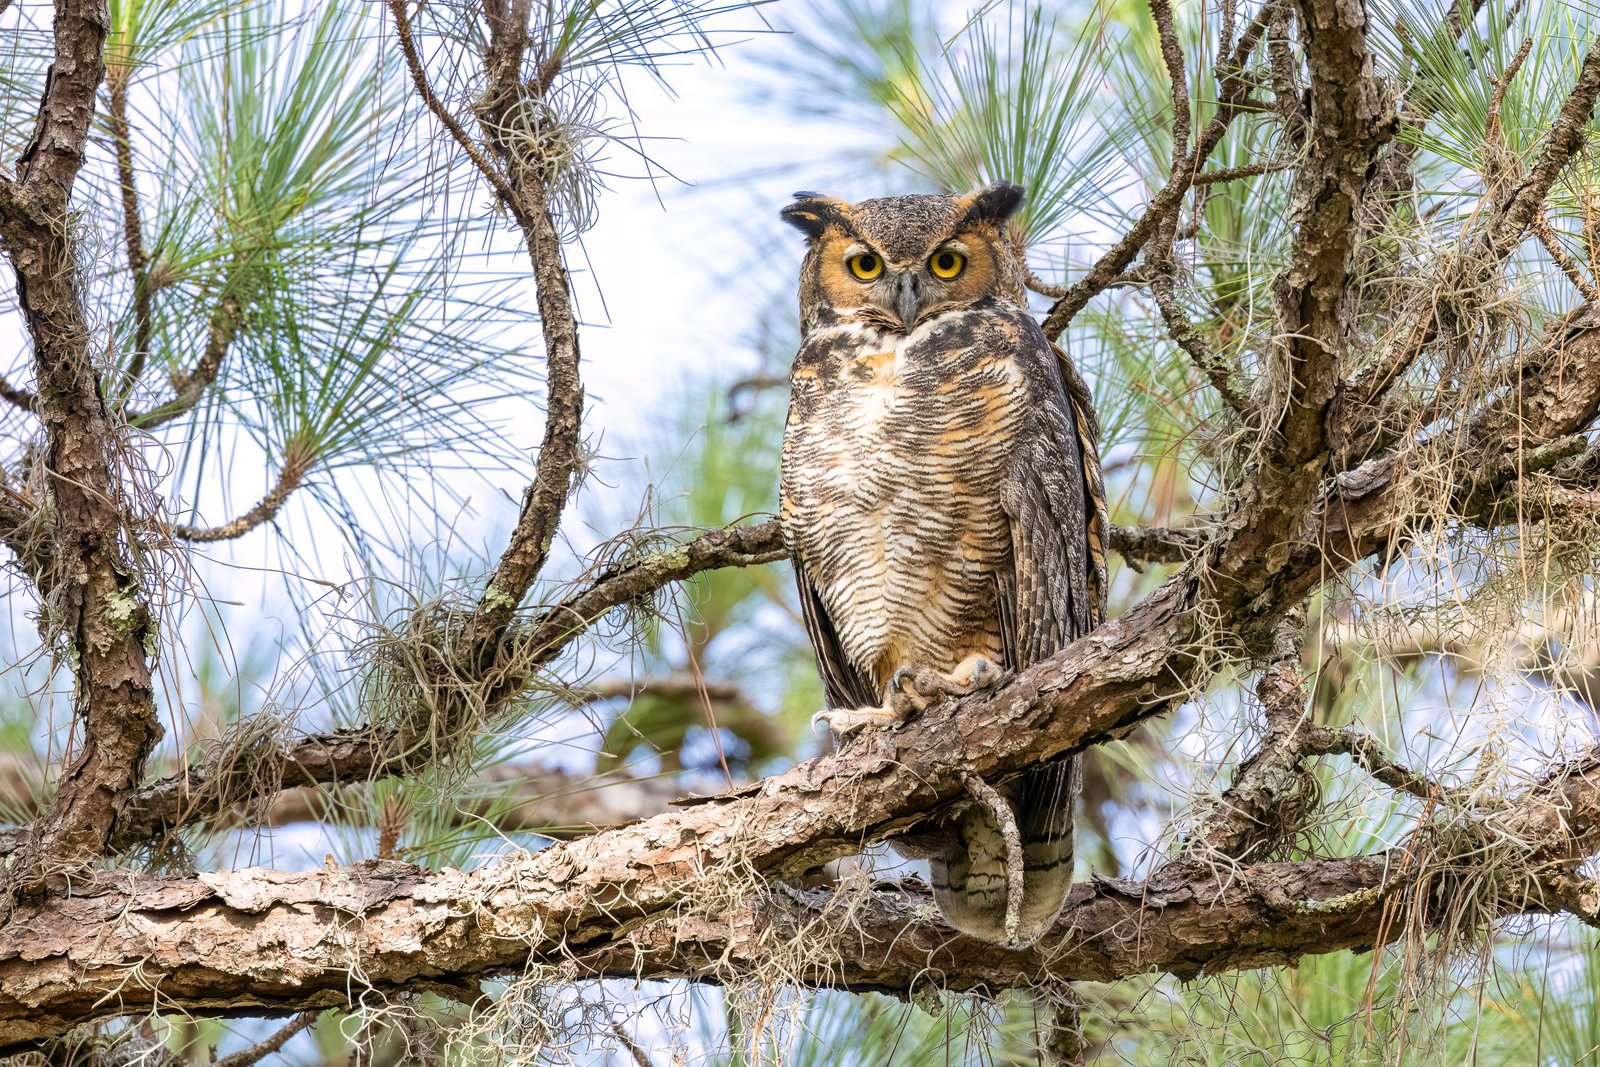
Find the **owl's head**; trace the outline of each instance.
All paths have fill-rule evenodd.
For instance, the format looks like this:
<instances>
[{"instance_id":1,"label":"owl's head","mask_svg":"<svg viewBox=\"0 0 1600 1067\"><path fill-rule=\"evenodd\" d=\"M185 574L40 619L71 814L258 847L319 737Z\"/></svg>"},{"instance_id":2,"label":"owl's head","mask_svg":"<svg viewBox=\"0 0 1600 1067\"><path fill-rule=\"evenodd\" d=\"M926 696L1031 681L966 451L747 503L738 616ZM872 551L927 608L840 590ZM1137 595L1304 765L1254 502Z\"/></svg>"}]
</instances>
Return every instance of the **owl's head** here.
<instances>
[{"instance_id":1,"label":"owl's head","mask_svg":"<svg viewBox=\"0 0 1600 1067\"><path fill-rule=\"evenodd\" d=\"M795 202L783 210L782 218L808 235L808 253L801 272L800 299L804 328L814 327L823 309L830 309L840 320L860 322L893 332L909 333L921 322L991 297L1025 306L1019 257L1004 233L1005 222L1021 203L1025 190L1012 184L995 184L966 195L909 195L867 200L855 204L811 193L797 193Z\"/></svg>"}]
</instances>

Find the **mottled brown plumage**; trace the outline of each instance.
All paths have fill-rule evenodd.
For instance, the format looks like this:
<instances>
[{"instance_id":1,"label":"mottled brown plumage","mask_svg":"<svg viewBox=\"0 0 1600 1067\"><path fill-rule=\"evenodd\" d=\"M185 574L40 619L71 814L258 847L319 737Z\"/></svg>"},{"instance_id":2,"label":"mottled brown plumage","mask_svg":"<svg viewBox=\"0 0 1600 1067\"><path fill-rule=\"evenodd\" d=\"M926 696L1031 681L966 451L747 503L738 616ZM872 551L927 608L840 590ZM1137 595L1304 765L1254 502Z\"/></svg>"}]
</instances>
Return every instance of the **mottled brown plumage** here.
<instances>
[{"instance_id":1,"label":"mottled brown plumage","mask_svg":"<svg viewBox=\"0 0 1600 1067\"><path fill-rule=\"evenodd\" d=\"M794 363L783 459L781 522L793 558L804 616L825 685L829 723L840 730L890 723L934 697L968 691L1050 655L1097 623L1104 604L1104 512L1088 393L1064 356L1046 338L1026 308L1019 257L1003 230L1022 190L999 184L966 196L900 196L853 204L802 193L783 215L809 236L799 287L804 338ZM1075 762L1063 760L998 786L1022 833L1022 907L1007 917L1007 847L991 810L976 801L961 803L897 846L929 859L937 902L952 925L997 943L1032 944L1056 917L1070 885Z\"/></svg>"}]
</instances>

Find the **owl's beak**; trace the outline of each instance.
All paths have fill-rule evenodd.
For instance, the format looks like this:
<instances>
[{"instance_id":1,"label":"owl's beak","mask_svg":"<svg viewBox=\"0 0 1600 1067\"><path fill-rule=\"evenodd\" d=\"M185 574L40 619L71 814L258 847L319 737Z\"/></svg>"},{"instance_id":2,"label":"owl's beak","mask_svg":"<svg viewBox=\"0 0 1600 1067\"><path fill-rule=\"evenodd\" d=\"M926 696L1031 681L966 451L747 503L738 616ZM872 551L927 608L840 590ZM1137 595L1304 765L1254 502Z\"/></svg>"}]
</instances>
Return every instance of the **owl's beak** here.
<instances>
[{"instance_id":1,"label":"owl's beak","mask_svg":"<svg viewBox=\"0 0 1600 1067\"><path fill-rule=\"evenodd\" d=\"M913 329L920 305L916 276L910 272L900 276L895 297L895 309L901 320L904 329L908 334Z\"/></svg>"}]
</instances>

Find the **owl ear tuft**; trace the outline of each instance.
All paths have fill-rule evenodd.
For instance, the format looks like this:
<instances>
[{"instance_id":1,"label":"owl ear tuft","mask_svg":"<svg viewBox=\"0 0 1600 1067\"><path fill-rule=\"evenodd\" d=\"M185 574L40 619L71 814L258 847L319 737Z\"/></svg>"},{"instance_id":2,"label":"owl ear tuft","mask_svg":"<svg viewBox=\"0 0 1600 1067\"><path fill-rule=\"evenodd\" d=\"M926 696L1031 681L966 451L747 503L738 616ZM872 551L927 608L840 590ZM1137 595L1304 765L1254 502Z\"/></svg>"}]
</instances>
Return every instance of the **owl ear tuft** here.
<instances>
[{"instance_id":1,"label":"owl ear tuft","mask_svg":"<svg viewBox=\"0 0 1600 1067\"><path fill-rule=\"evenodd\" d=\"M808 192L796 192L794 203L784 208L780 213L781 218L813 239L817 238L831 225L846 225L845 211L849 207L845 202L816 193Z\"/></svg>"},{"instance_id":2,"label":"owl ear tuft","mask_svg":"<svg viewBox=\"0 0 1600 1067\"><path fill-rule=\"evenodd\" d=\"M1026 191L1020 186L1009 183L997 183L976 191L963 198L966 213L962 224L985 222L1000 223L1009 218L1022 204Z\"/></svg>"}]
</instances>

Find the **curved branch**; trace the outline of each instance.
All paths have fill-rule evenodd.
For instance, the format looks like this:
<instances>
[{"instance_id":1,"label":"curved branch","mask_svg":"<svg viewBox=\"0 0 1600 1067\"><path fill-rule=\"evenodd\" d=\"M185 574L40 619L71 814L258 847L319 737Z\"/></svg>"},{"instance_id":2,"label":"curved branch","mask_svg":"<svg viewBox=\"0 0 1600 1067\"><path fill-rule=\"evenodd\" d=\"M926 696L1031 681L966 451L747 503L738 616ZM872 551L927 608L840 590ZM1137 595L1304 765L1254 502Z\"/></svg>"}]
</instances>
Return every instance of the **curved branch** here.
<instances>
[{"instance_id":1,"label":"curved branch","mask_svg":"<svg viewBox=\"0 0 1600 1067\"><path fill-rule=\"evenodd\" d=\"M211 527L199 527L183 524L173 524L165 527L167 533L178 539L195 543L202 543L236 539L275 517L292 493L301 486L314 461L313 455L292 448L286 451L284 464L273 487L247 512L228 523Z\"/></svg>"},{"instance_id":2,"label":"curved branch","mask_svg":"<svg viewBox=\"0 0 1600 1067\"><path fill-rule=\"evenodd\" d=\"M236 294L228 290L231 280L224 278L224 290L207 324L207 343L193 369L186 372L177 369L170 374L173 398L144 414L128 413L128 422L145 430L153 429L181 417L191 411L218 377L224 360L243 322L244 309Z\"/></svg>"},{"instance_id":3,"label":"curved branch","mask_svg":"<svg viewBox=\"0 0 1600 1067\"><path fill-rule=\"evenodd\" d=\"M110 134L113 142L120 193L127 264L133 287L134 348L122 392L130 391L144 371L153 334L152 294L150 290L132 144L131 126L128 116L128 82L131 71L123 66L108 70L107 77Z\"/></svg>"}]
</instances>

